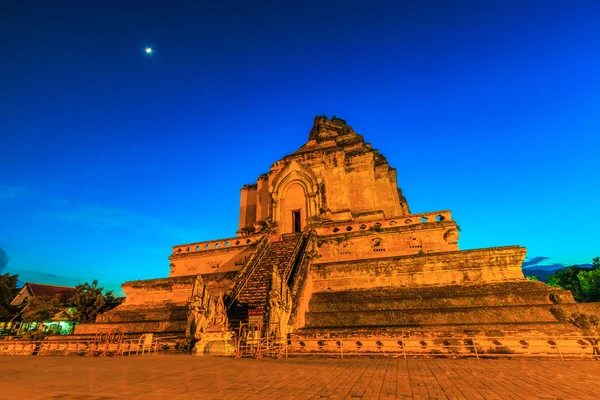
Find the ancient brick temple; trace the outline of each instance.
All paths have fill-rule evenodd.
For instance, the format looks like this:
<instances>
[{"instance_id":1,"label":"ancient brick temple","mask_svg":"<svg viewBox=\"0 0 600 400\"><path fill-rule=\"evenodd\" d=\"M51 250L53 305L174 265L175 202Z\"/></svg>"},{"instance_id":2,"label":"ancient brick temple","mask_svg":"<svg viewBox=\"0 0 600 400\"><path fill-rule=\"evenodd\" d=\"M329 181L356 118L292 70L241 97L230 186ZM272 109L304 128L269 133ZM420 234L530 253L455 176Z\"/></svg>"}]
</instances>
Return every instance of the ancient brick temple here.
<instances>
[{"instance_id":1,"label":"ancient brick temple","mask_svg":"<svg viewBox=\"0 0 600 400\"><path fill-rule=\"evenodd\" d=\"M252 317L279 324L281 334L290 334L295 338L342 333L348 335L390 334L394 332L419 332L423 334L438 332L561 332L567 329L549 314L549 294L560 290L524 278L521 266L527 250L519 245L459 251L459 229L448 210L412 214L402 191L398 188L396 172L383 156L340 118L316 117L307 142L295 152L275 162L267 173L260 175L255 183L244 185L241 191L239 228L236 237L174 246L170 258L170 273L168 278L123 283L126 301L115 309L99 316L95 324L78 325L76 333L90 333L101 327L117 327L130 332L156 332L183 335L189 328L188 310L192 293L200 293L197 285L204 285L212 297L222 300L228 319L227 329L234 330ZM562 292L565 302L574 303L570 292Z\"/></svg>"}]
</instances>

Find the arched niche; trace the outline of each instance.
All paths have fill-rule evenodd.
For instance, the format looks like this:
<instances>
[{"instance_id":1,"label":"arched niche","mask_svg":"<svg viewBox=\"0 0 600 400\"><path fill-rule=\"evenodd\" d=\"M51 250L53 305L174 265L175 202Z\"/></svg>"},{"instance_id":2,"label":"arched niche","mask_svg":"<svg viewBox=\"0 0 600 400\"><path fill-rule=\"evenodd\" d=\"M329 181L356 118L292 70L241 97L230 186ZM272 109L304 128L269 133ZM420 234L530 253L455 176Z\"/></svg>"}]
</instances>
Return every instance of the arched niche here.
<instances>
[{"instance_id":1,"label":"arched niche","mask_svg":"<svg viewBox=\"0 0 600 400\"><path fill-rule=\"evenodd\" d=\"M279 227L279 233L291 233L298 230L302 231L313 217L318 216L320 207L319 185L320 179L316 177L312 171L296 162L292 161L280 173L274 181L270 189L272 197L272 217Z\"/></svg>"}]
</instances>

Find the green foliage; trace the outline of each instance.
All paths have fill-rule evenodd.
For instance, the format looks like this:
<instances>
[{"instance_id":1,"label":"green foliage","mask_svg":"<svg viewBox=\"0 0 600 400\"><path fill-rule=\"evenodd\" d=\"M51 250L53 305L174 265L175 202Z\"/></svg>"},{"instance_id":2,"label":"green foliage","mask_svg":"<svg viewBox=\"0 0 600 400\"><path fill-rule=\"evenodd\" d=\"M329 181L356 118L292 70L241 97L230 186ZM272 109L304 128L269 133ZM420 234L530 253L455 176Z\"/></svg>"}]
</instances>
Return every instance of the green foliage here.
<instances>
[{"instance_id":1,"label":"green foliage","mask_svg":"<svg viewBox=\"0 0 600 400\"><path fill-rule=\"evenodd\" d=\"M74 317L77 322L86 323L95 322L96 316L101 313L108 310L116 305L116 300L111 291L109 291L105 294L103 294L104 287L98 287L98 281L94 280L92 284L86 283L80 284L75 287L76 292L72 300L72 305L76 309Z\"/></svg>"},{"instance_id":2,"label":"green foliage","mask_svg":"<svg viewBox=\"0 0 600 400\"><path fill-rule=\"evenodd\" d=\"M596 268L598 269L583 270L578 273L577 277L580 283L583 295L584 301L600 301L600 268Z\"/></svg>"},{"instance_id":3,"label":"green foliage","mask_svg":"<svg viewBox=\"0 0 600 400\"><path fill-rule=\"evenodd\" d=\"M529 280L536 281L540 281L540 279L536 276L526 276L525 278Z\"/></svg>"},{"instance_id":4,"label":"green foliage","mask_svg":"<svg viewBox=\"0 0 600 400\"><path fill-rule=\"evenodd\" d=\"M548 285L552 286L559 287L564 290L570 290L572 293L575 301L580 302L584 301L584 297L581 285L579 280L577 276L582 270L582 268L577 266L572 266L557 271L554 273L549 275L547 282Z\"/></svg>"},{"instance_id":5,"label":"green foliage","mask_svg":"<svg viewBox=\"0 0 600 400\"><path fill-rule=\"evenodd\" d=\"M9 319L11 315L16 312L15 308L9 304L18 293L17 284L18 279L18 275L9 275L9 273L4 273L6 274L0 275L0 321L5 321Z\"/></svg>"},{"instance_id":6,"label":"green foliage","mask_svg":"<svg viewBox=\"0 0 600 400\"><path fill-rule=\"evenodd\" d=\"M573 266L559 270L548 276L547 284L552 286L559 287L565 290L571 290L574 298L577 302L600 301L600 258L598 256L592 260L592 268L590 269Z\"/></svg>"},{"instance_id":7,"label":"green foliage","mask_svg":"<svg viewBox=\"0 0 600 400\"><path fill-rule=\"evenodd\" d=\"M30 297L27 304L21 313L22 321L25 322L39 322L50 321L57 313L61 311L61 305L58 296L53 297Z\"/></svg>"}]
</instances>

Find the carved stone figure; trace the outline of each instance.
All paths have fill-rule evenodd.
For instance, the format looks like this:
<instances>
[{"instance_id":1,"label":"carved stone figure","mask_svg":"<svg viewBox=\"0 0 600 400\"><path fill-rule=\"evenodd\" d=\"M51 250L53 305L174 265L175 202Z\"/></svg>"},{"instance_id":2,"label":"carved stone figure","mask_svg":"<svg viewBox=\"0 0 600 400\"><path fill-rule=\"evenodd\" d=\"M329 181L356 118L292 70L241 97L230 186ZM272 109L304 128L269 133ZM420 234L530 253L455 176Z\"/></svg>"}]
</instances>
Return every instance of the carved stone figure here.
<instances>
[{"instance_id":1,"label":"carved stone figure","mask_svg":"<svg viewBox=\"0 0 600 400\"><path fill-rule=\"evenodd\" d=\"M225 306L221 295L214 302L215 311L214 316L207 326L207 331L228 331L228 319Z\"/></svg>"},{"instance_id":2,"label":"carved stone figure","mask_svg":"<svg viewBox=\"0 0 600 400\"><path fill-rule=\"evenodd\" d=\"M204 283L201 276L198 274L193 288L192 295L189 300L188 322L186 336L193 341L201 339L201 335L206 329L209 324L214 317L215 313L215 303L212 299L207 287Z\"/></svg>"},{"instance_id":3,"label":"carved stone figure","mask_svg":"<svg viewBox=\"0 0 600 400\"><path fill-rule=\"evenodd\" d=\"M274 335L279 338L282 338L286 336L288 332L288 322L290 317L291 307L291 295L289 287L283 280L276 267L274 265L271 275L271 284L267 299L267 312L269 328L268 335Z\"/></svg>"}]
</instances>

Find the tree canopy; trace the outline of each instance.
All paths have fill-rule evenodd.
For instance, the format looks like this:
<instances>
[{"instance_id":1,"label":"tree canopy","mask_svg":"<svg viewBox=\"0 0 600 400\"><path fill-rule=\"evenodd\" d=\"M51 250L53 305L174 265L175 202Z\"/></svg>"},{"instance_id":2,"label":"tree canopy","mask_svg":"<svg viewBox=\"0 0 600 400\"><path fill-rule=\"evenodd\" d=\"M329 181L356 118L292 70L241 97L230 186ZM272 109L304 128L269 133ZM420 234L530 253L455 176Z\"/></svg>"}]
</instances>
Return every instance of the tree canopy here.
<instances>
[{"instance_id":1,"label":"tree canopy","mask_svg":"<svg viewBox=\"0 0 600 400\"><path fill-rule=\"evenodd\" d=\"M94 280L91 284L87 283L79 284L75 287L76 292L72 300L72 305L75 309L75 321L83 323L95 322L96 316L101 313L115 306L116 300L111 291L106 292L106 294L103 294L104 288L98 286L98 281Z\"/></svg>"},{"instance_id":2,"label":"tree canopy","mask_svg":"<svg viewBox=\"0 0 600 400\"><path fill-rule=\"evenodd\" d=\"M577 266L571 266L557 271L548 277L547 284L553 286L566 290L570 290L574 298L577 302L600 301L600 257L597 257L592 260L592 268L590 269Z\"/></svg>"},{"instance_id":3,"label":"tree canopy","mask_svg":"<svg viewBox=\"0 0 600 400\"><path fill-rule=\"evenodd\" d=\"M8 319L15 311L14 307L9 304L18 293L17 285L18 279L18 275L11 275L8 273L4 273L6 274L0 275L0 321L4 321Z\"/></svg>"},{"instance_id":4,"label":"tree canopy","mask_svg":"<svg viewBox=\"0 0 600 400\"><path fill-rule=\"evenodd\" d=\"M58 296L53 297L33 297L29 298L28 302L21 314L22 321L27 322L42 322L51 320L57 313L61 311L61 305Z\"/></svg>"}]
</instances>

